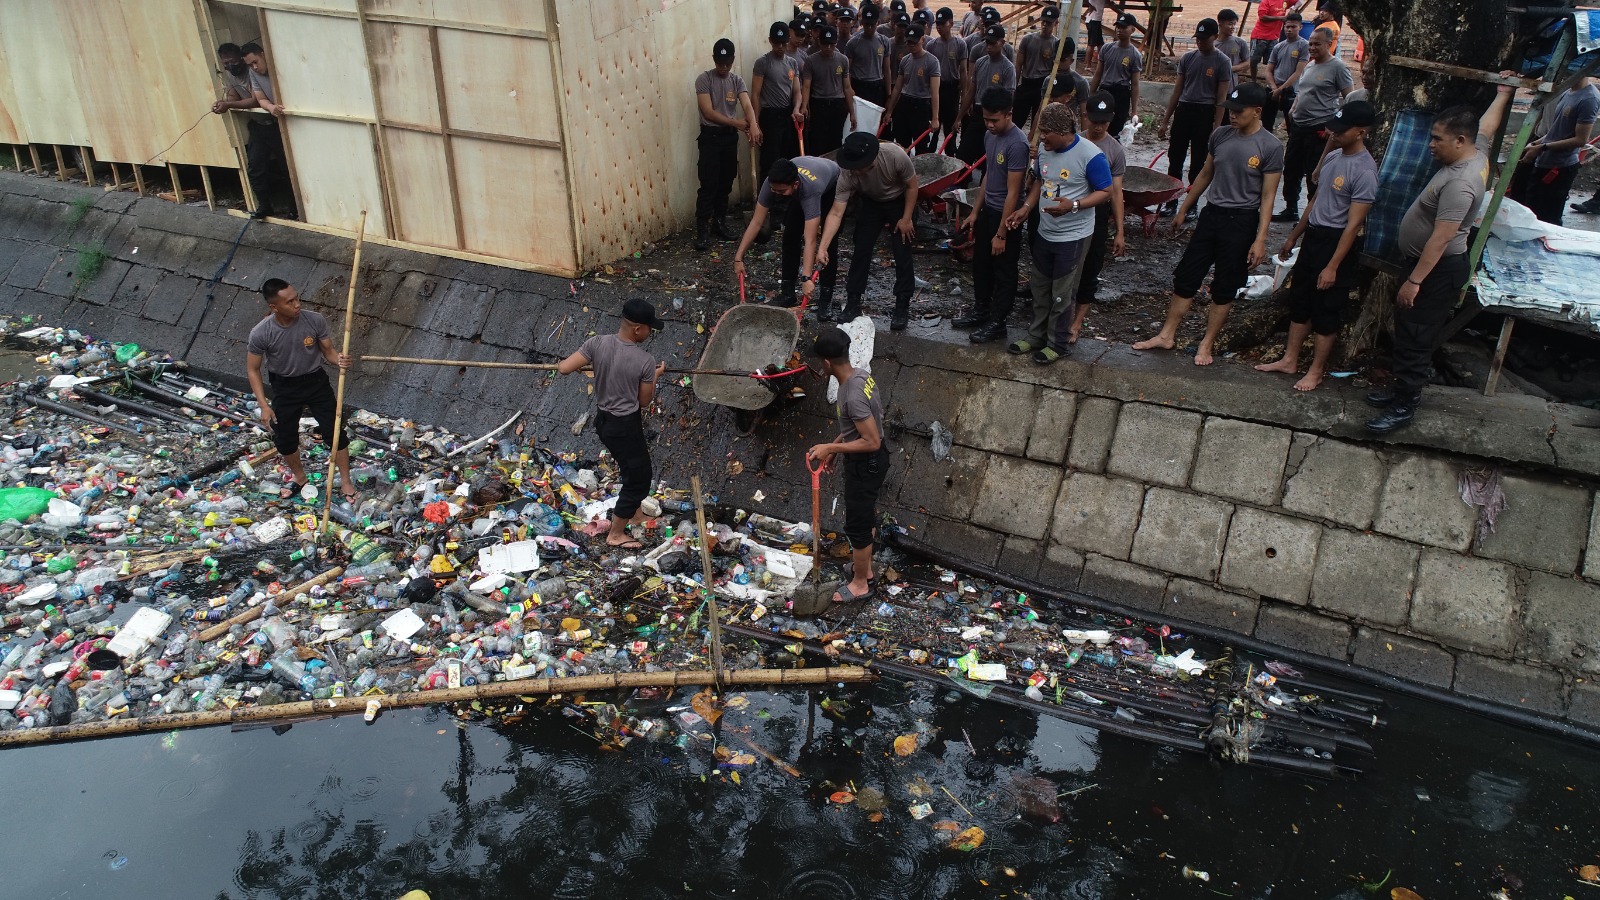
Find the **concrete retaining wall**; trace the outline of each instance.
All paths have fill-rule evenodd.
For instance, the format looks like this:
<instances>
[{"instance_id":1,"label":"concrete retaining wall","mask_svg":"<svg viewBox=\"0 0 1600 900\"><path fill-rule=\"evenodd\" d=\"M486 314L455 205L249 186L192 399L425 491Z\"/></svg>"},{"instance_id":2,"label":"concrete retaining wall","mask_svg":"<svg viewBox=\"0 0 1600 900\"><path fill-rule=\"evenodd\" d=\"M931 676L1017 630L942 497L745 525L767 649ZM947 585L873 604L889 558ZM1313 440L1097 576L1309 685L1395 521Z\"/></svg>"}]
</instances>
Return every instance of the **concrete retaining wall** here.
<instances>
[{"instance_id":1,"label":"concrete retaining wall","mask_svg":"<svg viewBox=\"0 0 1600 900\"><path fill-rule=\"evenodd\" d=\"M883 505L922 540L1020 575L1541 713L1599 727L1600 614L1600 414L1522 396L1487 398L1459 389L1429 388L1420 421L1383 442L1366 439L1361 389L1334 382L1307 396L1288 389L1289 382L1226 364L1199 372L1186 355L1144 354L1087 340L1069 360L1050 367L915 331L880 335L874 372L887 403L894 464ZM243 373L245 335L265 311L256 289L269 274L287 278L335 322L342 314L351 248L347 240L252 223L216 287L208 285L244 223L237 218L12 175L0 175L0 313L20 313L177 353L194 338L191 362L217 372ZM670 309L659 279L589 285L369 245L356 307L359 354L546 362L614 324L621 297L643 293ZM735 436L728 410L699 403L682 387L666 387L655 450L658 477L680 487L696 472L722 501L797 518L810 517L810 487L802 450L835 430L820 388L748 439ZM352 401L376 410L479 433L521 408L532 439L593 456L599 443L570 427L591 405L586 382L505 371L364 365L350 382ZM727 295L697 300L698 288L651 348L674 364L693 363ZM1482 536L1456 485L1463 466L1501 465L1507 504L1494 533ZM110 253L96 278L79 284L77 247L103 247ZM927 435L935 420L952 429L957 445L945 461L933 460ZM838 480L830 478L822 504L826 521L839 525ZM95 205L78 217L72 203L87 196Z\"/></svg>"}]
</instances>

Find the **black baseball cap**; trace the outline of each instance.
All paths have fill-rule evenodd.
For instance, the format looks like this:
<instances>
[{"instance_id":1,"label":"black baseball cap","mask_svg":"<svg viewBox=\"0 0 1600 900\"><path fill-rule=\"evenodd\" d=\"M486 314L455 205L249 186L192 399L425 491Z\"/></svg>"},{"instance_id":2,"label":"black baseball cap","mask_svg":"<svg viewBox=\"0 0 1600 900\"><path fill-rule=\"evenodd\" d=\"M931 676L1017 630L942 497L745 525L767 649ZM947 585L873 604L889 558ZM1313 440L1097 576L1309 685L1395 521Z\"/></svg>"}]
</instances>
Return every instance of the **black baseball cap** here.
<instances>
[{"instance_id":1,"label":"black baseball cap","mask_svg":"<svg viewBox=\"0 0 1600 900\"><path fill-rule=\"evenodd\" d=\"M826 14L830 9L830 3L826 0L814 0L812 7L813 12L819 15Z\"/></svg>"},{"instance_id":2,"label":"black baseball cap","mask_svg":"<svg viewBox=\"0 0 1600 900\"><path fill-rule=\"evenodd\" d=\"M941 7L934 16L937 23L949 22L953 22L953 11L948 7Z\"/></svg>"},{"instance_id":3,"label":"black baseball cap","mask_svg":"<svg viewBox=\"0 0 1600 900\"><path fill-rule=\"evenodd\" d=\"M906 6L904 0L891 0L890 5L891 10L897 13L906 11Z\"/></svg>"},{"instance_id":4,"label":"black baseball cap","mask_svg":"<svg viewBox=\"0 0 1600 900\"><path fill-rule=\"evenodd\" d=\"M1376 120L1376 111L1371 103L1361 100L1349 101L1337 112L1327 126L1330 131L1341 132L1354 127L1364 127L1373 125Z\"/></svg>"},{"instance_id":5,"label":"black baseball cap","mask_svg":"<svg viewBox=\"0 0 1600 900\"><path fill-rule=\"evenodd\" d=\"M1086 104L1086 118L1095 122L1108 122L1112 120L1115 114L1114 99L1110 93L1102 91L1089 97Z\"/></svg>"},{"instance_id":6,"label":"black baseball cap","mask_svg":"<svg viewBox=\"0 0 1600 900\"><path fill-rule=\"evenodd\" d=\"M664 324L657 314L653 305L648 301L641 298L634 298L625 301L622 310L622 318L628 322L648 326L653 331L660 331L664 329Z\"/></svg>"},{"instance_id":7,"label":"black baseball cap","mask_svg":"<svg viewBox=\"0 0 1600 900\"><path fill-rule=\"evenodd\" d=\"M1042 21L1057 21L1061 15L1058 7L1053 5L1044 7L1041 13L1041 17Z\"/></svg>"},{"instance_id":8,"label":"black baseball cap","mask_svg":"<svg viewBox=\"0 0 1600 900\"><path fill-rule=\"evenodd\" d=\"M1115 24L1116 27L1128 27L1133 28L1138 26L1138 20L1134 15L1127 13L1122 13L1116 17Z\"/></svg>"},{"instance_id":9,"label":"black baseball cap","mask_svg":"<svg viewBox=\"0 0 1600 900\"><path fill-rule=\"evenodd\" d=\"M1214 18L1203 18L1197 25L1194 33L1196 37L1205 36L1216 36L1219 32L1219 24Z\"/></svg>"},{"instance_id":10,"label":"black baseball cap","mask_svg":"<svg viewBox=\"0 0 1600 900\"><path fill-rule=\"evenodd\" d=\"M827 45L831 45L836 44L838 35L837 29L832 26L824 25L819 32L819 39L822 44Z\"/></svg>"},{"instance_id":11,"label":"black baseball cap","mask_svg":"<svg viewBox=\"0 0 1600 900\"><path fill-rule=\"evenodd\" d=\"M1002 17L1000 12L994 7L990 6L985 6L980 10L981 22L995 24L1000 22Z\"/></svg>"},{"instance_id":12,"label":"black baseball cap","mask_svg":"<svg viewBox=\"0 0 1600 900\"><path fill-rule=\"evenodd\" d=\"M879 17L878 9L874 6L863 6L858 17L863 24L869 24L876 23Z\"/></svg>"},{"instance_id":13,"label":"black baseball cap","mask_svg":"<svg viewBox=\"0 0 1600 900\"><path fill-rule=\"evenodd\" d=\"M911 21L910 16L906 13L904 11L895 13L893 19L894 23L903 26L908 26Z\"/></svg>"},{"instance_id":14,"label":"black baseball cap","mask_svg":"<svg viewBox=\"0 0 1600 900\"><path fill-rule=\"evenodd\" d=\"M1003 26L999 25L990 25L983 31L985 43L1002 42L1005 37L1005 30Z\"/></svg>"},{"instance_id":15,"label":"black baseball cap","mask_svg":"<svg viewBox=\"0 0 1600 900\"><path fill-rule=\"evenodd\" d=\"M802 17L794 20L789 23L789 28L792 33L798 35L805 35L809 30L810 25L806 18Z\"/></svg>"},{"instance_id":16,"label":"black baseball cap","mask_svg":"<svg viewBox=\"0 0 1600 900\"><path fill-rule=\"evenodd\" d=\"M735 54L735 45L731 40L724 38L716 41L713 47L713 58L716 60L726 60L734 58Z\"/></svg>"},{"instance_id":17,"label":"black baseball cap","mask_svg":"<svg viewBox=\"0 0 1600 900\"><path fill-rule=\"evenodd\" d=\"M1073 92L1077 86L1077 77L1071 71L1060 71L1051 85L1049 95L1051 99ZM1080 100L1084 98L1074 98Z\"/></svg>"},{"instance_id":18,"label":"black baseball cap","mask_svg":"<svg viewBox=\"0 0 1600 900\"><path fill-rule=\"evenodd\" d=\"M779 21L772 23L769 29L769 41L788 41L790 34L790 28L788 24L784 22Z\"/></svg>"},{"instance_id":19,"label":"black baseball cap","mask_svg":"<svg viewBox=\"0 0 1600 900\"><path fill-rule=\"evenodd\" d=\"M841 21L854 21L856 17L855 11L848 7L843 7L838 11L836 18Z\"/></svg>"},{"instance_id":20,"label":"black baseball cap","mask_svg":"<svg viewBox=\"0 0 1600 900\"><path fill-rule=\"evenodd\" d=\"M1263 107L1267 105L1270 97L1269 91L1263 86L1253 82L1247 82L1236 87L1222 104L1228 110L1238 111L1250 107Z\"/></svg>"},{"instance_id":21,"label":"black baseball cap","mask_svg":"<svg viewBox=\"0 0 1600 900\"><path fill-rule=\"evenodd\" d=\"M850 134L845 138L836 156L837 162L840 167L847 170L858 170L872 164L879 154L879 142L876 136L869 132L857 131Z\"/></svg>"},{"instance_id":22,"label":"black baseball cap","mask_svg":"<svg viewBox=\"0 0 1600 900\"><path fill-rule=\"evenodd\" d=\"M905 40L909 43L913 43L923 38L925 33L921 25L913 23L906 28L905 35Z\"/></svg>"},{"instance_id":23,"label":"black baseball cap","mask_svg":"<svg viewBox=\"0 0 1600 900\"><path fill-rule=\"evenodd\" d=\"M934 18L932 12L925 8L916 10L912 15L912 22L926 26L934 24Z\"/></svg>"}]
</instances>

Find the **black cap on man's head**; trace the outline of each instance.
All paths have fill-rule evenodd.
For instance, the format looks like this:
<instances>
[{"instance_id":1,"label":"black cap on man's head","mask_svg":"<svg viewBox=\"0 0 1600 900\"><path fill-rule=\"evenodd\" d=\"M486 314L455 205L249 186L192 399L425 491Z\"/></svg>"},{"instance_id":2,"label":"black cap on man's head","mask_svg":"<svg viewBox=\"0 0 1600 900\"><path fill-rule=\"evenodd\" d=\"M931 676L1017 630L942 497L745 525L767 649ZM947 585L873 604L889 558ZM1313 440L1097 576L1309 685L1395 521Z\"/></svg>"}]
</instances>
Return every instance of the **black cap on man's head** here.
<instances>
[{"instance_id":1,"label":"black cap on man's head","mask_svg":"<svg viewBox=\"0 0 1600 900\"><path fill-rule=\"evenodd\" d=\"M814 354L822 359L832 361L848 359L851 343L851 339L847 333L837 326L830 326L821 331L814 340L813 349Z\"/></svg>"},{"instance_id":2,"label":"black cap on man's head","mask_svg":"<svg viewBox=\"0 0 1600 900\"><path fill-rule=\"evenodd\" d=\"M856 17L855 11L848 7L843 7L838 11L836 18L840 21L854 21Z\"/></svg>"},{"instance_id":3,"label":"black cap on man's head","mask_svg":"<svg viewBox=\"0 0 1600 900\"><path fill-rule=\"evenodd\" d=\"M910 16L904 12L893 13L893 19L894 23L903 27L908 26L911 21Z\"/></svg>"},{"instance_id":4,"label":"black cap on man's head","mask_svg":"<svg viewBox=\"0 0 1600 900\"><path fill-rule=\"evenodd\" d=\"M1060 12L1058 7L1053 5L1044 7L1041 13L1041 17L1042 21L1053 22L1059 20Z\"/></svg>"},{"instance_id":5,"label":"black cap on man's head","mask_svg":"<svg viewBox=\"0 0 1600 900\"><path fill-rule=\"evenodd\" d=\"M664 324L657 314L653 305L648 301L641 298L635 298L625 301L622 310L622 316L625 321L635 324L644 325L658 332L664 328Z\"/></svg>"},{"instance_id":6,"label":"black cap on man's head","mask_svg":"<svg viewBox=\"0 0 1600 900\"><path fill-rule=\"evenodd\" d=\"M1356 127L1369 127L1376 122L1376 111L1374 106L1367 101L1357 100L1348 102L1337 112L1327 126L1330 131L1341 132Z\"/></svg>"},{"instance_id":7,"label":"black cap on man's head","mask_svg":"<svg viewBox=\"0 0 1600 900\"><path fill-rule=\"evenodd\" d=\"M1219 32L1219 24L1214 18L1203 18L1197 25L1194 33L1196 37L1209 36L1216 36Z\"/></svg>"},{"instance_id":8,"label":"black cap on man's head","mask_svg":"<svg viewBox=\"0 0 1600 900\"><path fill-rule=\"evenodd\" d=\"M809 24L806 18L796 18L789 23L790 32L795 35L802 36L807 35L809 28Z\"/></svg>"},{"instance_id":9,"label":"black cap on man's head","mask_svg":"<svg viewBox=\"0 0 1600 900\"><path fill-rule=\"evenodd\" d=\"M831 5L827 0L814 0L812 7L813 13L820 16L829 12Z\"/></svg>"},{"instance_id":10,"label":"black cap on man's head","mask_svg":"<svg viewBox=\"0 0 1600 900\"><path fill-rule=\"evenodd\" d=\"M877 8L873 6L863 6L858 17L863 24L875 24L879 18L879 12Z\"/></svg>"},{"instance_id":11,"label":"black cap on man's head","mask_svg":"<svg viewBox=\"0 0 1600 900\"><path fill-rule=\"evenodd\" d=\"M891 0L889 7L892 12L898 13L905 12L907 8L904 0Z\"/></svg>"},{"instance_id":12,"label":"black cap on man's head","mask_svg":"<svg viewBox=\"0 0 1600 900\"><path fill-rule=\"evenodd\" d=\"M733 59L735 55L735 45L731 40L724 38L716 41L713 47L713 59L720 62Z\"/></svg>"},{"instance_id":13,"label":"black cap on man's head","mask_svg":"<svg viewBox=\"0 0 1600 900\"><path fill-rule=\"evenodd\" d=\"M905 35L905 40L909 43L913 43L923 38L925 33L921 25L913 23L906 28Z\"/></svg>"},{"instance_id":14,"label":"black cap on man's head","mask_svg":"<svg viewBox=\"0 0 1600 900\"><path fill-rule=\"evenodd\" d=\"M1115 21L1116 27L1121 27L1136 28L1138 25L1138 20L1134 15L1127 13L1123 13L1118 15Z\"/></svg>"},{"instance_id":15,"label":"black cap on man's head","mask_svg":"<svg viewBox=\"0 0 1600 900\"><path fill-rule=\"evenodd\" d=\"M775 42L782 41L788 41L790 34L790 28L788 24L784 22L779 21L772 23L769 29L769 41Z\"/></svg>"},{"instance_id":16,"label":"black cap on man's head","mask_svg":"<svg viewBox=\"0 0 1600 900\"><path fill-rule=\"evenodd\" d=\"M1103 91L1089 97L1086 104L1086 118L1094 122L1109 122L1115 117L1114 99L1110 93Z\"/></svg>"},{"instance_id":17,"label":"black cap on man's head","mask_svg":"<svg viewBox=\"0 0 1600 900\"><path fill-rule=\"evenodd\" d=\"M1005 35L1005 30L1003 26L999 25L990 25L984 31L984 39L986 43L994 43L1004 41Z\"/></svg>"},{"instance_id":18,"label":"black cap on man's head","mask_svg":"<svg viewBox=\"0 0 1600 900\"><path fill-rule=\"evenodd\" d=\"M934 24L934 19L931 11L925 8L916 10L912 15L912 23L924 26L925 28Z\"/></svg>"},{"instance_id":19,"label":"black cap on man's head","mask_svg":"<svg viewBox=\"0 0 1600 900\"><path fill-rule=\"evenodd\" d=\"M837 29L832 26L824 25L819 32L819 39L821 44L826 45L832 45L836 44L838 36Z\"/></svg>"},{"instance_id":20,"label":"black cap on man's head","mask_svg":"<svg viewBox=\"0 0 1600 900\"><path fill-rule=\"evenodd\" d=\"M799 180L798 166L790 159L780 158L773 161L768 173L768 181L774 184L796 184Z\"/></svg>"},{"instance_id":21,"label":"black cap on man's head","mask_svg":"<svg viewBox=\"0 0 1600 900\"><path fill-rule=\"evenodd\" d=\"M1261 108L1266 106L1270 98L1269 91L1262 85L1252 82L1248 82L1239 85L1231 92L1222 104L1228 110L1238 111L1251 107Z\"/></svg>"},{"instance_id":22,"label":"black cap on man's head","mask_svg":"<svg viewBox=\"0 0 1600 900\"><path fill-rule=\"evenodd\" d=\"M997 8L990 6L986 6L981 9L980 13L981 21L986 24L998 24L1002 18L1001 14Z\"/></svg>"},{"instance_id":23,"label":"black cap on man's head","mask_svg":"<svg viewBox=\"0 0 1600 900\"><path fill-rule=\"evenodd\" d=\"M873 163L879 154L879 141L874 134L862 130L848 134L837 153L836 160L840 167L847 170L855 170L863 168Z\"/></svg>"},{"instance_id":24,"label":"black cap on man's head","mask_svg":"<svg viewBox=\"0 0 1600 900\"><path fill-rule=\"evenodd\" d=\"M937 23L953 22L953 11L948 7L941 7L934 16Z\"/></svg>"},{"instance_id":25,"label":"black cap on man's head","mask_svg":"<svg viewBox=\"0 0 1600 900\"><path fill-rule=\"evenodd\" d=\"M1053 100L1067 95L1075 91L1078 86L1078 77L1070 71L1059 71L1050 87L1049 97ZM1074 101L1082 101L1083 97L1073 97Z\"/></svg>"}]
</instances>

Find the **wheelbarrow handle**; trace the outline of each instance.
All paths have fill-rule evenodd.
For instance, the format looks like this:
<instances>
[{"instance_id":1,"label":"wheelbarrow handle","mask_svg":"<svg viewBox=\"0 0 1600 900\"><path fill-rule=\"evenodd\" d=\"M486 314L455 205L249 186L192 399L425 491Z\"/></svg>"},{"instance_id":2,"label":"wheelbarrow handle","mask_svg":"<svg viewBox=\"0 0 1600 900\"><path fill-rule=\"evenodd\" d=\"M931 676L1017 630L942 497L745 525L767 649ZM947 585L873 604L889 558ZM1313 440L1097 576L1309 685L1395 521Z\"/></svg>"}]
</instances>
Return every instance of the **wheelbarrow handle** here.
<instances>
[{"instance_id":1,"label":"wheelbarrow handle","mask_svg":"<svg viewBox=\"0 0 1600 900\"><path fill-rule=\"evenodd\" d=\"M805 146L804 129L799 121L794 121L794 125L797 135L799 149L802 156L806 155Z\"/></svg>"},{"instance_id":2,"label":"wheelbarrow handle","mask_svg":"<svg viewBox=\"0 0 1600 900\"><path fill-rule=\"evenodd\" d=\"M800 305L796 309L796 314L797 318L802 320L809 302L809 297L803 294ZM819 268L811 274L811 282L814 286L817 279L820 275L821 269Z\"/></svg>"},{"instance_id":3,"label":"wheelbarrow handle","mask_svg":"<svg viewBox=\"0 0 1600 900\"><path fill-rule=\"evenodd\" d=\"M912 141L910 145L910 148L914 156L916 146L921 144L922 141L934 132L935 126L931 126Z\"/></svg>"},{"instance_id":4,"label":"wheelbarrow handle","mask_svg":"<svg viewBox=\"0 0 1600 900\"><path fill-rule=\"evenodd\" d=\"M746 277L745 273L741 271L738 276L740 303L743 304L746 302Z\"/></svg>"},{"instance_id":5,"label":"wheelbarrow handle","mask_svg":"<svg viewBox=\"0 0 1600 900\"><path fill-rule=\"evenodd\" d=\"M938 153L944 154L950 142L956 137L957 131L952 130L939 145Z\"/></svg>"}]
</instances>

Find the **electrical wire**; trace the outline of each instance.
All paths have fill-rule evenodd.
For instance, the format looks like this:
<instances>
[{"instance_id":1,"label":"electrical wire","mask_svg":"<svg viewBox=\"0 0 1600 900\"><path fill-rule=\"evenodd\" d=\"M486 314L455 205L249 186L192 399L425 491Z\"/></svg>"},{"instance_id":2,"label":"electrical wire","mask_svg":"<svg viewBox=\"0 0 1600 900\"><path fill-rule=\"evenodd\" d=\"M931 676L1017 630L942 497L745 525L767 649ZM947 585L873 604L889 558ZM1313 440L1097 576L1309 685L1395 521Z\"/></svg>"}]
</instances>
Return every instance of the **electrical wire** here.
<instances>
[{"instance_id":1,"label":"electrical wire","mask_svg":"<svg viewBox=\"0 0 1600 900\"><path fill-rule=\"evenodd\" d=\"M146 161L137 165L143 166L149 165L169 151L188 134L200 125L208 116L214 114L208 110L188 128L183 131L173 142Z\"/></svg>"}]
</instances>

